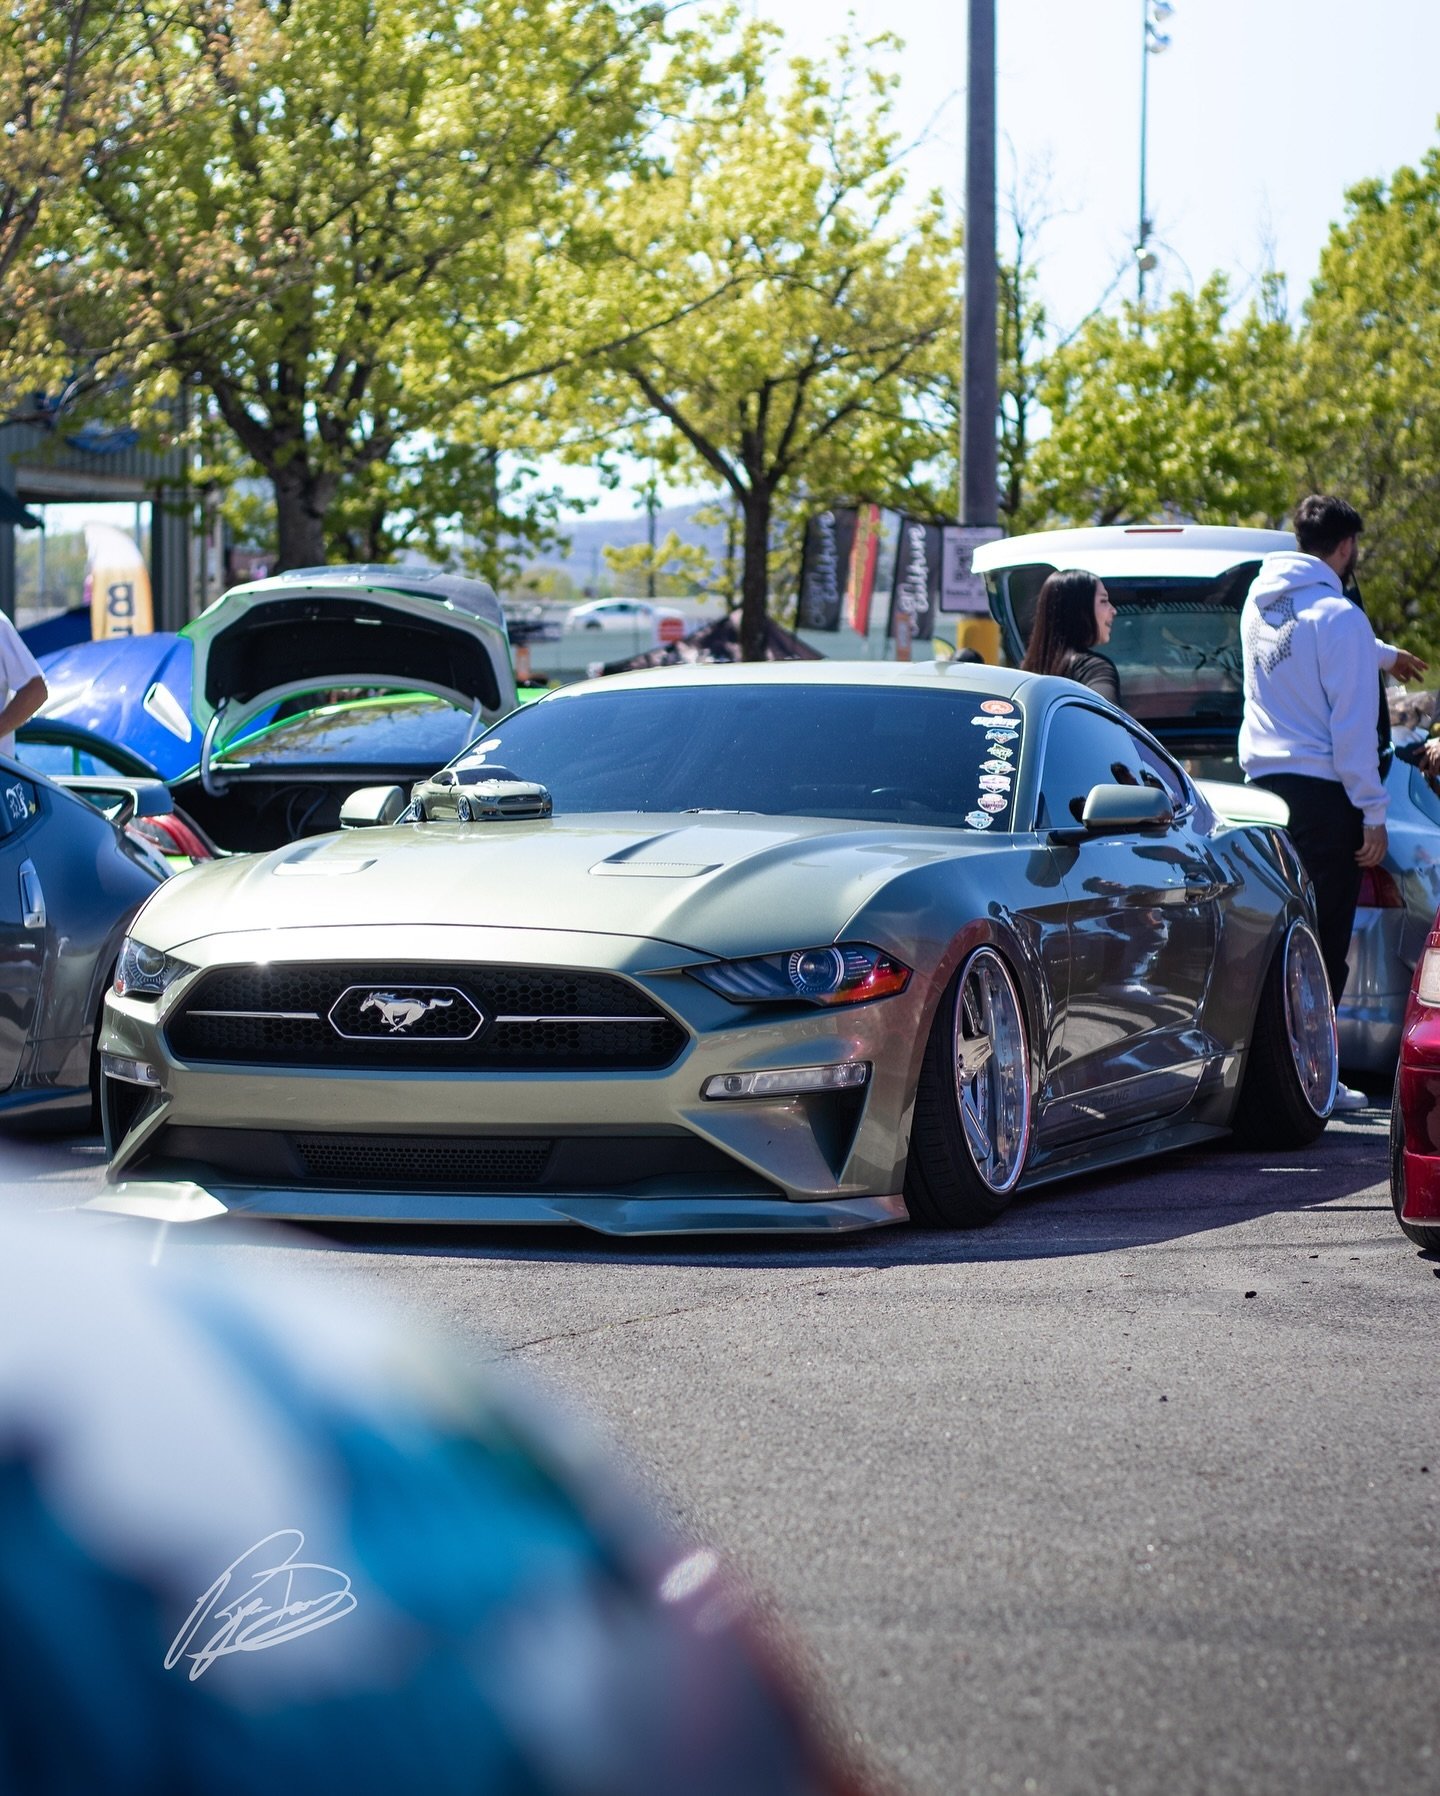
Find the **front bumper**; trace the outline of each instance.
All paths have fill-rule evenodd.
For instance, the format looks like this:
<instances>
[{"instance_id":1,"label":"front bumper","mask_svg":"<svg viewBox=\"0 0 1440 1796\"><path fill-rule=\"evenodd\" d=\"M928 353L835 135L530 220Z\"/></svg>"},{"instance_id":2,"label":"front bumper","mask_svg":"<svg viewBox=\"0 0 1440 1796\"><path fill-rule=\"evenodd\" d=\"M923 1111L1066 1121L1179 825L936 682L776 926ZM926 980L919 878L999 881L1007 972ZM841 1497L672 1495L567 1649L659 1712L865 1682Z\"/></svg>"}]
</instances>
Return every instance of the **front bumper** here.
<instances>
[{"instance_id":1,"label":"front bumper","mask_svg":"<svg viewBox=\"0 0 1440 1796\"><path fill-rule=\"evenodd\" d=\"M792 1230L829 1232L904 1220L903 1179L914 1085L926 1032L928 992L918 977L897 997L833 1011L732 1005L683 972L695 959L665 944L546 931L428 930L373 929L285 931L283 945L265 936L211 938L182 952L199 970L173 987L161 1004L112 998L107 1004L101 1051L154 1068L157 1086L124 1087L107 1077L103 1093L112 1158L97 1209L186 1222L224 1211L301 1220L581 1225L616 1234ZM171 1052L165 1030L199 972L249 961L394 960L402 954L453 968L470 962L605 970L630 980L680 1022L688 1040L670 1066L646 1071L499 1070L185 1064ZM851 1059L871 1064L870 1084L858 1091L775 1099L706 1100L700 1087L715 1074L831 1064ZM508 1150L532 1150L545 1175L508 1182L502 1166ZM433 1163L492 1166L499 1171L434 1179L425 1169ZM368 1171L370 1144L388 1173Z\"/></svg>"}]
</instances>

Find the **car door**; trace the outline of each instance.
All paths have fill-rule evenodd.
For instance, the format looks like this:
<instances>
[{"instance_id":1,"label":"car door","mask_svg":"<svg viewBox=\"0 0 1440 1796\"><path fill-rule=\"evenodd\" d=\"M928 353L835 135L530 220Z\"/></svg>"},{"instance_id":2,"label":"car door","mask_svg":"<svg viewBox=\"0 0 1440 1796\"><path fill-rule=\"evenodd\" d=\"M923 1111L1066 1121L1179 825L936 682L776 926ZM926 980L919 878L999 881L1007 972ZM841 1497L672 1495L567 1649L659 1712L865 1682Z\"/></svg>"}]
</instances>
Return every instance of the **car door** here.
<instances>
[{"instance_id":1,"label":"car door","mask_svg":"<svg viewBox=\"0 0 1440 1796\"><path fill-rule=\"evenodd\" d=\"M43 978L48 933L44 890L36 859L40 816L35 785L9 761L0 760L0 1092L9 1088L16 1078L33 1026Z\"/></svg>"},{"instance_id":2,"label":"car door","mask_svg":"<svg viewBox=\"0 0 1440 1796\"><path fill-rule=\"evenodd\" d=\"M1097 708L1079 701L1061 703L1050 715L1042 756L1037 829L1074 829L1088 791L1096 784L1146 784L1165 788L1177 815L1168 829L1091 837L1061 844L1070 964L1064 1019L1049 1081L1052 1140L1168 1116L1187 1102L1215 1051L1202 1026L1202 1012L1215 955L1225 874L1207 846L1188 826L1193 797L1183 776L1149 741Z\"/></svg>"}]
</instances>

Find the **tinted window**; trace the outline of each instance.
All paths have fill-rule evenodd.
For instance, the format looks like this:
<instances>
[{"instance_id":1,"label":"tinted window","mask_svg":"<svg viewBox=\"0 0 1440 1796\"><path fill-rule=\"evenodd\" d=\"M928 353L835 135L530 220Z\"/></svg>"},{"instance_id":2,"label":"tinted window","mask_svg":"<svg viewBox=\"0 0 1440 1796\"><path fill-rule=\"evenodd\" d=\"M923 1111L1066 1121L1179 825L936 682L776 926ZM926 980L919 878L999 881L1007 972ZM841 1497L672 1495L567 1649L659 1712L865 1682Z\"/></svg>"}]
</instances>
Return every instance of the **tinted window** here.
<instances>
[{"instance_id":1,"label":"tinted window","mask_svg":"<svg viewBox=\"0 0 1440 1796\"><path fill-rule=\"evenodd\" d=\"M550 789L556 813L620 811L669 812L703 809L806 815L1002 831L1012 829L1014 777L1023 737L1023 714L1017 703L973 689L924 691L858 686L737 684L602 692L543 701L497 724L457 765L499 764Z\"/></svg>"},{"instance_id":2,"label":"tinted window","mask_svg":"<svg viewBox=\"0 0 1440 1796\"><path fill-rule=\"evenodd\" d=\"M0 763L0 835L14 834L24 829L39 812L34 784L13 774L8 767Z\"/></svg>"},{"instance_id":3,"label":"tinted window","mask_svg":"<svg viewBox=\"0 0 1440 1796\"><path fill-rule=\"evenodd\" d=\"M1065 828L1079 821L1086 796L1096 784L1151 784L1138 739L1120 723L1080 705L1062 705L1052 714L1046 736L1037 824L1040 828Z\"/></svg>"},{"instance_id":4,"label":"tinted window","mask_svg":"<svg viewBox=\"0 0 1440 1796\"><path fill-rule=\"evenodd\" d=\"M273 763L287 767L320 762L349 766L414 767L432 772L452 757L471 735L471 714L436 698L416 698L328 706L285 721L227 746L222 760L231 756L259 769Z\"/></svg>"}]
</instances>

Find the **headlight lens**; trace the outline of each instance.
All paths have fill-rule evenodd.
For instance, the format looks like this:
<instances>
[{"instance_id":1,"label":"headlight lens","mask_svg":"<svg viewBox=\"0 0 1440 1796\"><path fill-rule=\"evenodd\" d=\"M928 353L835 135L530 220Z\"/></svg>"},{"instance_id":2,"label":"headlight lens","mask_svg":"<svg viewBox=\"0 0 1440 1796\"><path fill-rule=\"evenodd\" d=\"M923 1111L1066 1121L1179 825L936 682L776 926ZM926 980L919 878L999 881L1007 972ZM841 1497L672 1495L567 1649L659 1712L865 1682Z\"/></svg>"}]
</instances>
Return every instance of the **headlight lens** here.
<instances>
[{"instance_id":1,"label":"headlight lens","mask_svg":"<svg viewBox=\"0 0 1440 1796\"><path fill-rule=\"evenodd\" d=\"M905 989L912 969L875 947L859 942L796 950L791 953L712 963L689 969L691 975L731 1001L739 1003L801 1002L829 1006L849 1005L897 994Z\"/></svg>"},{"instance_id":2,"label":"headlight lens","mask_svg":"<svg viewBox=\"0 0 1440 1796\"><path fill-rule=\"evenodd\" d=\"M192 970L191 965L127 936L122 944L115 972L113 990L117 995L135 998L159 998L178 977Z\"/></svg>"}]
</instances>

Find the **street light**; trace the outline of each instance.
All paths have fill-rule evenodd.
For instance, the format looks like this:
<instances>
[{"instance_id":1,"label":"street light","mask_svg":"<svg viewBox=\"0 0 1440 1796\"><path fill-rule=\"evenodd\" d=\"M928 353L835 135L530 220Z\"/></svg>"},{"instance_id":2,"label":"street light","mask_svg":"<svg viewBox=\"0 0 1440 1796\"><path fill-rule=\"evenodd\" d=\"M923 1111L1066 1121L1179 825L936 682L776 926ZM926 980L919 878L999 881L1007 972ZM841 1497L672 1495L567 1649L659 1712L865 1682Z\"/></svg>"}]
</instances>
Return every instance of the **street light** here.
<instances>
[{"instance_id":1,"label":"street light","mask_svg":"<svg viewBox=\"0 0 1440 1796\"><path fill-rule=\"evenodd\" d=\"M1170 36L1159 28L1174 14L1172 0L1142 0L1142 57L1139 180L1139 220L1135 254L1137 270L1137 306L1143 312L1146 275L1158 267L1158 258L1148 246L1153 224L1148 214L1146 184L1148 128L1148 73L1150 57L1161 53L1170 46Z\"/></svg>"}]
</instances>

